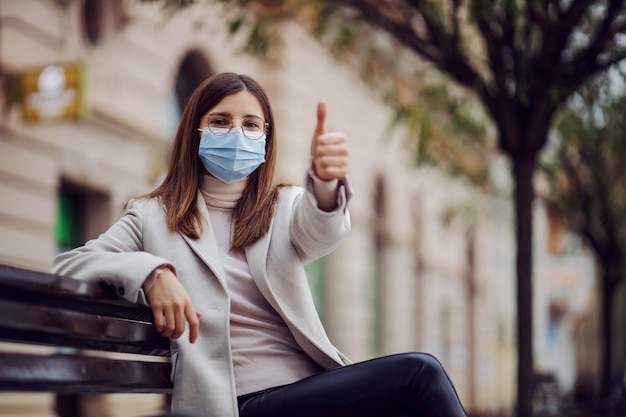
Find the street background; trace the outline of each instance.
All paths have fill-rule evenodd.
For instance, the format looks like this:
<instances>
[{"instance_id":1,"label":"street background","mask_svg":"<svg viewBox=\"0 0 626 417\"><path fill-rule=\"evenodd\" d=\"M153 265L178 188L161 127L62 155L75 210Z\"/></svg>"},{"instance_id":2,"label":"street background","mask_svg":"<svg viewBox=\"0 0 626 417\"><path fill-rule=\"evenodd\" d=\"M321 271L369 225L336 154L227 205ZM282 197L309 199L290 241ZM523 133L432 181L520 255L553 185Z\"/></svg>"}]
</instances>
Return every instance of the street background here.
<instances>
[{"instance_id":1,"label":"street background","mask_svg":"<svg viewBox=\"0 0 626 417\"><path fill-rule=\"evenodd\" d=\"M478 415L511 415L515 399L516 349L515 244L511 173L508 160L494 152L485 164L491 186L488 190L436 166L415 163L421 137L402 125L393 125L394 109L344 61L296 21L280 24L281 45L262 58L245 52L246 39L243 33L230 34L220 6L201 2L170 16L159 5L119 0L27 1L0 0L0 73L4 87L0 95L0 262L47 272L55 254L96 237L118 218L126 200L154 189L165 172L168 152L183 104L195 86L212 74L227 71L248 74L264 85L274 108L279 142L278 181L300 185L306 166L318 99L328 102L328 128L346 133L351 147L350 174L355 196L350 204L352 231L340 249L307 267L318 307L331 339L345 355L356 361L398 352L421 351L437 355L447 370L467 410ZM533 332L534 370L539 382L534 400L535 410L546 413L592 383L598 367L598 306L595 259L581 238L568 229L562 219L538 197L533 204ZM86 416L141 416L161 408L164 399L157 395L114 395L86 400ZM0 416L53 416L53 395L4 393L0 395ZM432 64L417 61L424 85L446 82ZM495 142L495 132L486 121L485 138ZM625 357L623 344L617 356ZM545 186L538 177L535 187ZM0 349L15 349L6 343Z\"/></svg>"}]
</instances>

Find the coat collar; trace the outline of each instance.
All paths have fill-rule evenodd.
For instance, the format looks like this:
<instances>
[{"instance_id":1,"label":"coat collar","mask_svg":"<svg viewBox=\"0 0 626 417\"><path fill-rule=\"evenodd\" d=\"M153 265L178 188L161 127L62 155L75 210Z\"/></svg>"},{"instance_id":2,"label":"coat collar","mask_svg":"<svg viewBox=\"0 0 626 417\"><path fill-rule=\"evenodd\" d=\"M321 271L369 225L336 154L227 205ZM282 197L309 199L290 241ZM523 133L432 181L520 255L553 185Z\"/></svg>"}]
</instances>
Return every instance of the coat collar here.
<instances>
[{"instance_id":1,"label":"coat collar","mask_svg":"<svg viewBox=\"0 0 626 417\"><path fill-rule=\"evenodd\" d=\"M203 231L198 239L193 239L181 233L183 238L200 259L209 267L225 290L228 288L222 262L220 258L220 253L215 236L214 231L209 220L209 213L204 198L199 190L197 196L197 207L201 215Z\"/></svg>"},{"instance_id":2,"label":"coat collar","mask_svg":"<svg viewBox=\"0 0 626 417\"><path fill-rule=\"evenodd\" d=\"M267 233L262 236L256 241L245 248L245 254L252 277L257 286L266 299L272 306L277 311L282 315L281 309L276 300L274 295L269 286L266 267L266 262L268 255L271 231L275 220L273 218Z\"/></svg>"},{"instance_id":3,"label":"coat collar","mask_svg":"<svg viewBox=\"0 0 626 417\"><path fill-rule=\"evenodd\" d=\"M268 276L266 266L266 261L268 257L270 238L274 224L274 217L267 233L245 249L246 255L251 274L257 286L265 298L283 319L291 331L296 341L309 356L319 364L327 368L334 368L343 363L342 360L335 351L328 351L314 342L313 338L303 332L297 320L313 320L317 318L311 318L288 316L281 305L293 302L272 287L272 283Z\"/></svg>"},{"instance_id":4,"label":"coat collar","mask_svg":"<svg viewBox=\"0 0 626 417\"><path fill-rule=\"evenodd\" d=\"M308 354L318 363L328 368L333 368L342 363L341 359L335 351L327 351L314 342L312 338L301 330L296 317L286 317L284 310L280 304L290 302L274 291L269 280L266 267L272 231L274 226L275 218L273 218L267 233L245 249L246 256L252 277L259 289L266 299L285 321L293 333L297 341ZM190 247L197 255L214 273L226 292L228 292L228 287L214 232L209 220L209 213L203 196L198 192L197 202L199 211L204 219L203 232L199 239L195 240L183 235L183 237Z\"/></svg>"}]
</instances>

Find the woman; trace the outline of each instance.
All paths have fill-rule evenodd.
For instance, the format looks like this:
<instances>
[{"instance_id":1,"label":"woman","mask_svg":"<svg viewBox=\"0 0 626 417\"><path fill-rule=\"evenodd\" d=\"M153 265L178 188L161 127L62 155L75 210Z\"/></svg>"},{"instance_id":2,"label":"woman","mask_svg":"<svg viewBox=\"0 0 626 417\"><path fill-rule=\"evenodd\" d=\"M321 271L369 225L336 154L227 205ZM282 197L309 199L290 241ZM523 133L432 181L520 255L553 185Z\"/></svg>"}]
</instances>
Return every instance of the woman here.
<instances>
[{"instance_id":1,"label":"woman","mask_svg":"<svg viewBox=\"0 0 626 417\"><path fill-rule=\"evenodd\" d=\"M149 305L154 313L156 329L171 340L174 412L221 417L290 416L344 417L453 416L465 416L452 385L437 360L424 354L397 355L352 365L330 342L318 317L308 287L303 265L334 250L351 227L347 207L351 192L347 181L348 149L345 135L325 131L326 105L319 103L311 148L312 156L303 187L275 186L276 141L273 116L267 96L259 84L247 76L224 72L207 80L196 89L185 108L175 139L168 173L163 183L149 195L129 202L123 216L105 234L81 247L59 255L54 261L53 272L88 280L101 280L117 288L118 293L129 300Z\"/></svg>"}]
</instances>

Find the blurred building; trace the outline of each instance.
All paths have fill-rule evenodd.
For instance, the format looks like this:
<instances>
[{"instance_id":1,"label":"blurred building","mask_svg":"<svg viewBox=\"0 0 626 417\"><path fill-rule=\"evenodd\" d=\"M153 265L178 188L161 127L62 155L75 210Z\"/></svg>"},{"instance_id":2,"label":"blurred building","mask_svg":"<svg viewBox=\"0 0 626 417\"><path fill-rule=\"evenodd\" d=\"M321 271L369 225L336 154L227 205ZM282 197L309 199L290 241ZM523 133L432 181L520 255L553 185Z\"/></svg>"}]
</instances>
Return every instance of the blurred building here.
<instances>
[{"instance_id":1,"label":"blurred building","mask_svg":"<svg viewBox=\"0 0 626 417\"><path fill-rule=\"evenodd\" d=\"M343 245L333 254L308 266L320 313L334 343L352 359L361 360L384 354L415 350L433 353L445 364L467 410L494 411L510 409L514 397L515 351L514 242L510 198L483 195L459 179L452 179L434 169L416 168L405 144L406 133L391 127L392 110L349 69L336 61L314 38L296 24L283 24L281 48L264 60L242 53L245 38L227 35L225 19L219 10L202 3L169 17L158 6L123 0L0 0L0 68L3 88L0 103L0 262L47 272L55 254L97 236L118 218L127 199L154 189L164 172L168 151L182 107L197 84L215 72L232 71L251 75L265 87L275 110L279 143L279 181L300 184L308 160L317 100L328 101L330 129L346 132L351 144L351 180L356 193L350 205L353 230ZM556 295L539 297L536 304L537 344L541 366L570 366L553 355L561 328L569 349L574 349L563 323L574 306L566 302L565 314L549 315L562 302L560 288L550 284L555 263L541 255L546 252L546 223L536 227L538 259L537 282ZM137 416L162 407L162 397L145 395L94 397L88 415ZM0 415L53 415L53 396L46 394L0 394ZM561 267L558 282L571 290L565 297L581 298L565 281L587 285L591 270ZM495 179L508 178L507 170L494 169ZM569 253L576 262L589 260L575 251ZM546 216L538 207L539 219Z\"/></svg>"}]
</instances>

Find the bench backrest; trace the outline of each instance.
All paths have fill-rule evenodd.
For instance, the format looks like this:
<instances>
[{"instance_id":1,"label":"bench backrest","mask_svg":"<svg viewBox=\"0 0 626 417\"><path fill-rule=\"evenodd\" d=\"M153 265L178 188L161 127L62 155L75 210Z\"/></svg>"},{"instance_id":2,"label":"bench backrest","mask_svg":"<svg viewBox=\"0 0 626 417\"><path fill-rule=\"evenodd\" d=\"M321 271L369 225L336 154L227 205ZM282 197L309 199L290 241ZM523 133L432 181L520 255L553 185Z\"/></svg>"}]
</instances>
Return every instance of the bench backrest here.
<instances>
[{"instance_id":1,"label":"bench backrest","mask_svg":"<svg viewBox=\"0 0 626 417\"><path fill-rule=\"evenodd\" d=\"M19 347L10 351L0 351L0 391L43 391L65 393L98 393L131 392L171 393L169 353L169 341L154 330L150 308L132 304L118 297L114 290L103 284L88 283L78 280L4 265L0 265L0 341L22 344L46 345L61 348L51 355L40 355L21 352ZM128 358L121 354L114 358L109 355L96 355L91 351L130 353L149 356Z\"/></svg>"}]
</instances>

